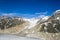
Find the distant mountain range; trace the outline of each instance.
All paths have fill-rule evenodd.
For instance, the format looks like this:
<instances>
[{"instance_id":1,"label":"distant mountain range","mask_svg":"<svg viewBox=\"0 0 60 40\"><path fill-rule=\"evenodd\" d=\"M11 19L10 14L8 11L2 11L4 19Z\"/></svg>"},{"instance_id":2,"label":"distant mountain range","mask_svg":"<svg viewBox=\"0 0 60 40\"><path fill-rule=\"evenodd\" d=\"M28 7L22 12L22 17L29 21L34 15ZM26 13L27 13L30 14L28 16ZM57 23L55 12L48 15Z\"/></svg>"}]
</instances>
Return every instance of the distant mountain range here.
<instances>
[{"instance_id":1,"label":"distant mountain range","mask_svg":"<svg viewBox=\"0 0 60 40\"><path fill-rule=\"evenodd\" d=\"M59 24L60 22L60 10L58 10L54 12L52 16L48 17L50 16L45 16L45 17L38 19L40 18L33 18L29 19L20 17L13 17L9 16L11 17L7 16L0 16L0 30L9 30L7 29L11 30L10 29L15 27L16 28L18 29L19 28L22 27L22 29L35 29L36 31L36 28L40 28L40 25L42 28L42 25L48 26L47 25L53 24L54 27L59 20ZM16 29L11 29L14 30ZM57 22L57 20L58 20L58 21ZM24 25L25 25L25 26L24 27ZM18 25L18 28L17 27ZM43 28L44 28L44 27L43 26ZM57 30L57 29L56 28L56 30ZM59 30L60 30L60 29L59 28Z\"/></svg>"}]
</instances>

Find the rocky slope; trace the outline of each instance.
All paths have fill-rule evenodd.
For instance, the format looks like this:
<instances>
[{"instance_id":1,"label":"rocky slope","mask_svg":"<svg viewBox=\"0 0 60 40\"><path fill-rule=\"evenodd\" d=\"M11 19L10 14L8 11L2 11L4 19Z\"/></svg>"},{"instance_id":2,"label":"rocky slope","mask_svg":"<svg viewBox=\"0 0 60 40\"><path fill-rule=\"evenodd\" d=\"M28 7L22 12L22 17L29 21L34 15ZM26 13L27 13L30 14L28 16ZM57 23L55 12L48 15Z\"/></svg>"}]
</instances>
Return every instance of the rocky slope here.
<instances>
[{"instance_id":1,"label":"rocky slope","mask_svg":"<svg viewBox=\"0 0 60 40\"><path fill-rule=\"evenodd\" d=\"M27 21L23 20L23 18L17 17L13 17L1 16L0 19L0 33L18 33L24 29L26 25L27 26L28 25Z\"/></svg>"},{"instance_id":2,"label":"rocky slope","mask_svg":"<svg viewBox=\"0 0 60 40\"><path fill-rule=\"evenodd\" d=\"M31 27L33 28L23 30L20 34L23 36L32 37L38 38L42 38L46 40L60 40L60 11L56 11L58 12L54 12L53 15L46 20L44 19L42 19L46 21L39 20L39 22L38 20L34 27Z\"/></svg>"},{"instance_id":3,"label":"rocky slope","mask_svg":"<svg viewBox=\"0 0 60 40\"><path fill-rule=\"evenodd\" d=\"M27 35L25 36L32 37L45 38L45 40L60 40L60 10L58 10L54 12L52 16L47 19L48 20L42 21L41 19L38 21L36 26L34 27L29 31L31 33L27 33ZM44 20L43 17L42 19Z\"/></svg>"}]
</instances>

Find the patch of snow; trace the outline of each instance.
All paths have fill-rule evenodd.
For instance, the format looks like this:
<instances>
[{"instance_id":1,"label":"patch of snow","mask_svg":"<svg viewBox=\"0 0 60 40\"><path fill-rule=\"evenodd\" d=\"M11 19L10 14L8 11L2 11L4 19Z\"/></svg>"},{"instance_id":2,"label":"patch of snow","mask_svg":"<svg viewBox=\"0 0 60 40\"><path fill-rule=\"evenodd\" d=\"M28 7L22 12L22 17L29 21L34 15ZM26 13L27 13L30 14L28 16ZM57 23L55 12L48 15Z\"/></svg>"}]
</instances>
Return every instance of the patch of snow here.
<instances>
[{"instance_id":1,"label":"patch of snow","mask_svg":"<svg viewBox=\"0 0 60 40\"><path fill-rule=\"evenodd\" d=\"M49 17L50 16L46 16L41 19L44 21L46 21Z\"/></svg>"},{"instance_id":2,"label":"patch of snow","mask_svg":"<svg viewBox=\"0 0 60 40\"><path fill-rule=\"evenodd\" d=\"M25 27L25 29L28 28L29 29L35 26L36 25L38 24L36 24L39 19L35 18L31 18L31 19L24 18L24 20L29 22L29 25ZM42 18L42 21L46 21L49 17L50 16L46 16Z\"/></svg>"},{"instance_id":3,"label":"patch of snow","mask_svg":"<svg viewBox=\"0 0 60 40\"><path fill-rule=\"evenodd\" d=\"M47 20L49 17L47 16L46 15L43 19Z\"/></svg>"},{"instance_id":4,"label":"patch of snow","mask_svg":"<svg viewBox=\"0 0 60 40\"><path fill-rule=\"evenodd\" d=\"M44 22L44 21L48 20L49 16L46 16L42 18L41 17L40 22Z\"/></svg>"},{"instance_id":5,"label":"patch of snow","mask_svg":"<svg viewBox=\"0 0 60 40\"><path fill-rule=\"evenodd\" d=\"M59 17L57 17L57 20L59 20Z\"/></svg>"},{"instance_id":6,"label":"patch of snow","mask_svg":"<svg viewBox=\"0 0 60 40\"><path fill-rule=\"evenodd\" d=\"M28 28L29 29L35 26L38 20L39 19L32 18L30 19L24 19L25 21L29 21L29 25L27 26Z\"/></svg>"}]
</instances>

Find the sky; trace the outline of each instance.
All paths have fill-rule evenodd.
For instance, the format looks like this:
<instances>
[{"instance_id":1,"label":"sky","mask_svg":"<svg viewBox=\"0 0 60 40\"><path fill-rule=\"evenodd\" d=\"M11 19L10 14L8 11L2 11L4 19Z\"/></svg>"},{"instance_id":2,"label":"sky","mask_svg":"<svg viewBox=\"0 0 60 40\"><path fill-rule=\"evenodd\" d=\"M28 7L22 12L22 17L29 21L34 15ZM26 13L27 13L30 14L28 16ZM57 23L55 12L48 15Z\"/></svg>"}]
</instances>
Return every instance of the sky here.
<instances>
[{"instance_id":1,"label":"sky","mask_svg":"<svg viewBox=\"0 0 60 40\"><path fill-rule=\"evenodd\" d=\"M53 12L60 9L60 0L0 0L0 17L2 15L15 16L20 16L24 17L29 18L40 16L50 16L54 13Z\"/></svg>"}]
</instances>

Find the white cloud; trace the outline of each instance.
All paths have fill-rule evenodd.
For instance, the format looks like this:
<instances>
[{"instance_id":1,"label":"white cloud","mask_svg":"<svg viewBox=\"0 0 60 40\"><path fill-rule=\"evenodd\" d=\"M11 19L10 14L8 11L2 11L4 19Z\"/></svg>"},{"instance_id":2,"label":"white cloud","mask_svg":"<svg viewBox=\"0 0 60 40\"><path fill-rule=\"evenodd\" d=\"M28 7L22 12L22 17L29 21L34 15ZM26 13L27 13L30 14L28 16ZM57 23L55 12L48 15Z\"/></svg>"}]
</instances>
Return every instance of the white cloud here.
<instances>
[{"instance_id":1,"label":"white cloud","mask_svg":"<svg viewBox=\"0 0 60 40\"><path fill-rule=\"evenodd\" d=\"M16 15L16 13L2 13L2 16L12 16Z\"/></svg>"},{"instance_id":2,"label":"white cloud","mask_svg":"<svg viewBox=\"0 0 60 40\"><path fill-rule=\"evenodd\" d=\"M33 13L35 14L25 13L26 14L20 13L21 14L17 13L2 13L2 16L17 16L15 15L20 16L21 16L25 18L32 18L36 19L34 18L38 19L39 17L39 19L45 17L48 12L46 10L45 12Z\"/></svg>"},{"instance_id":3,"label":"white cloud","mask_svg":"<svg viewBox=\"0 0 60 40\"><path fill-rule=\"evenodd\" d=\"M48 11L43 12L35 13L35 15L39 15L36 17L39 19L46 17L48 18L50 16L46 15L48 14Z\"/></svg>"},{"instance_id":4,"label":"white cloud","mask_svg":"<svg viewBox=\"0 0 60 40\"><path fill-rule=\"evenodd\" d=\"M38 17L42 18L46 16L44 15L39 15Z\"/></svg>"},{"instance_id":5,"label":"white cloud","mask_svg":"<svg viewBox=\"0 0 60 40\"><path fill-rule=\"evenodd\" d=\"M44 12L34 13L36 14L43 15L44 14L45 15L49 12L46 11Z\"/></svg>"}]
</instances>

